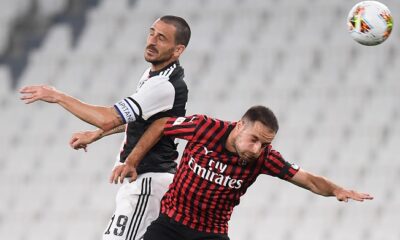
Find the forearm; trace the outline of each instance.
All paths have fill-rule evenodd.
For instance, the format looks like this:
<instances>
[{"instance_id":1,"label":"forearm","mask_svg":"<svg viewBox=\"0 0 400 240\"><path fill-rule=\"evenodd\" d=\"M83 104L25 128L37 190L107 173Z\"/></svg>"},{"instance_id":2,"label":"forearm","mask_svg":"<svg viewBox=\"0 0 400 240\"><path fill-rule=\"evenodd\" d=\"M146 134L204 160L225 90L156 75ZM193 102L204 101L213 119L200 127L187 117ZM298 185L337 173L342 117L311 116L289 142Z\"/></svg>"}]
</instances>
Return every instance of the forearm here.
<instances>
[{"instance_id":1,"label":"forearm","mask_svg":"<svg viewBox=\"0 0 400 240\"><path fill-rule=\"evenodd\" d=\"M99 139L104 137L107 136L119 133L125 132L126 128L126 124L122 125L121 125L114 128L108 131L103 131L102 129L98 129L99 132L100 130Z\"/></svg>"},{"instance_id":2,"label":"forearm","mask_svg":"<svg viewBox=\"0 0 400 240\"><path fill-rule=\"evenodd\" d=\"M320 176L317 176L313 175L310 181L309 188L310 191L317 194L324 196L335 196L335 192L342 189L343 188L339 186L334 183L328 179L324 177Z\"/></svg>"},{"instance_id":3,"label":"forearm","mask_svg":"<svg viewBox=\"0 0 400 240\"><path fill-rule=\"evenodd\" d=\"M108 131L105 131L101 129L100 128L93 131L87 132L92 136L90 142L91 143L97 141L102 138L110 135L119 133L124 132L125 132L126 126L126 124L119 126L112 129Z\"/></svg>"},{"instance_id":4,"label":"forearm","mask_svg":"<svg viewBox=\"0 0 400 240\"><path fill-rule=\"evenodd\" d=\"M343 201L347 202L349 198L358 201L362 201L366 199L369 200L374 199L371 195L363 193L359 193L355 191L351 190L347 190L337 185L331 181L324 177L315 175L301 169L289 180L292 183L309 190L314 193L324 196L335 196L339 201Z\"/></svg>"},{"instance_id":5,"label":"forearm","mask_svg":"<svg viewBox=\"0 0 400 240\"><path fill-rule=\"evenodd\" d=\"M108 131L115 127L120 126L123 122L119 115L115 111L113 107L107 107L91 105L82 102L66 94L62 93L57 95L57 99L58 99L57 103L77 117L82 120L90 124L100 128L105 131Z\"/></svg>"},{"instance_id":6,"label":"forearm","mask_svg":"<svg viewBox=\"0 0 400 240\"><path fill-rule=\"evenodd\" d=\"M132 166L136 167L138 166L140 162L156 143L160 140L163 135L164 126L168 118L162 118L157 120L156 120L145 132L142 136L139 141L134 148L127 158L125 163Z\"/></svg>"},{"instance_id":7,"label":"forearm","mask_svg":"<svg viewBox=\"0 0 400 240\"><path fill-rule=\"evenodd\" d=\"M324 196L334 196L336 192L337 191L342 189L342 188L331 181L324 177L320 176L314 174L301 169L294 175L293 179L288 180L291 182L296 185L311 191L311 192Z\"/></svg>"}]
</instances>

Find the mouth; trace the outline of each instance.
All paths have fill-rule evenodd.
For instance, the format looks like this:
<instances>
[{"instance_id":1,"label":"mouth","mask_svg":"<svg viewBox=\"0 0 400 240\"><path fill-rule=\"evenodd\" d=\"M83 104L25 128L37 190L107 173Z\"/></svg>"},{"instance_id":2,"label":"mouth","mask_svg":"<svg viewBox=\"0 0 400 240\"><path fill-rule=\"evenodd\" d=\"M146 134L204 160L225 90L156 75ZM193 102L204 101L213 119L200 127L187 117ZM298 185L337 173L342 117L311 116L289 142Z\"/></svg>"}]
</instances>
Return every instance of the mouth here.
<instances>
[{"instance_id":1,"label":"mouth","mask_svg":"<svg viewBox=\"0 0 400 240\"><path fill-rule=\"evenodd\" d=\"M258 158L254 155L248 154L243 154L241 157L242 159L247 161L250 162L251 162L257 159Z\"/></svg>"},{"instance_id":2,"label":"mouth","mask_svg":"<svg viewBox=\"0 0 400 240\"><path fill-rule=\"evenodd\" d=\"M147 53L154 54L158 54L158 53L157 49L156 49L152 47L147 47L146 50Z\"/></svg>"}]
</instances>

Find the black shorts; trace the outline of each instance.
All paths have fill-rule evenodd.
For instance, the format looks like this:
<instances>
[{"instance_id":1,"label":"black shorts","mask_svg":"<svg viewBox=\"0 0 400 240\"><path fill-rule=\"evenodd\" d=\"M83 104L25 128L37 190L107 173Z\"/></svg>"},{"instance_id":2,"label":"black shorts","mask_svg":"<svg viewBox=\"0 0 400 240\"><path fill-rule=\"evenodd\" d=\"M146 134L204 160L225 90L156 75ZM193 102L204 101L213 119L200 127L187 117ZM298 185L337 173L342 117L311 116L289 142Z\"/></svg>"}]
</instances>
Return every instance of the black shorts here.
<instances>
[{"instance_id":1,"label":"black shorts","mask_svg":"<svg viewBox=\"0 0 400 240\"><path fill-rule=\"evenodd\" d=\"M155 221L154 220L148 228L142 240L229 240L229 236L222 234L208 233L197 231L185 226L184 225L173 220L165 215L161 214Z\"/></svg>"}]
</instances>

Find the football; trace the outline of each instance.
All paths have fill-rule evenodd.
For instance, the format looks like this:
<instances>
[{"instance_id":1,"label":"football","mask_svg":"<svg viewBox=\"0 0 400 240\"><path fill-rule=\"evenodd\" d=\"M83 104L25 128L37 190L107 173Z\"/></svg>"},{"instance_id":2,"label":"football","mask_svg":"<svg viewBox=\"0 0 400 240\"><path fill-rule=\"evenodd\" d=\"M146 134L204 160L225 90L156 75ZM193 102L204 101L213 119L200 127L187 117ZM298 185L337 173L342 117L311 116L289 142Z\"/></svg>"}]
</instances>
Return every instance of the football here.
<instances>
[{"instance_id":1,"label":"football","mask_svg":"<svg viewBox=\"0 0 400 240\"><path fill-rule=\"evenodd\" d=\"M355 5L350 11L348 15L347 22L350 34L353 39L359 43L365 45L370 46L377 45L385 41L389 37L392 30L393 24L393 20L390 12L388 8L383 4L379 2L375 1L364 1Z\"/></svg>"}]
</instances>

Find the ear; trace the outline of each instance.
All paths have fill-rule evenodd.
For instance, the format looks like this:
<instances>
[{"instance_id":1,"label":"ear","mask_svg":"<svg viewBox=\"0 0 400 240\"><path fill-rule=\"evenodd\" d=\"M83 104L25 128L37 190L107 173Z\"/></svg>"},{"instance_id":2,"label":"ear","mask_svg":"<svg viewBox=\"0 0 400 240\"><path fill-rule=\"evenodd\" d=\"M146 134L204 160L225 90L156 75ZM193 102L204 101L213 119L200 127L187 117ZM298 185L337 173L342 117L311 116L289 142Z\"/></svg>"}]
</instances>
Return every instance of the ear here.
<instances>
[{"instance_id":1,"label":"ear","mask_svg":"<svg viewBox=\"0 0 400 240\"><path fill-rule=\"evenodd\" d=\"M179 58L182 53L184 52L185 48L185 46L183 45L178 45L175 47L174 54L173 52L174 57Z\"/></svg>"},{"instance_id":2,"label":"ear","mask_svg":"<svg viewBox=\"0 0 400 240\"><path fill-rule=\"evenodd\" d=\"M239 120L236 125L236 127L239 131L240 130L244 127L244 123L243 120Z\"/></svg>"}]
</instances>

